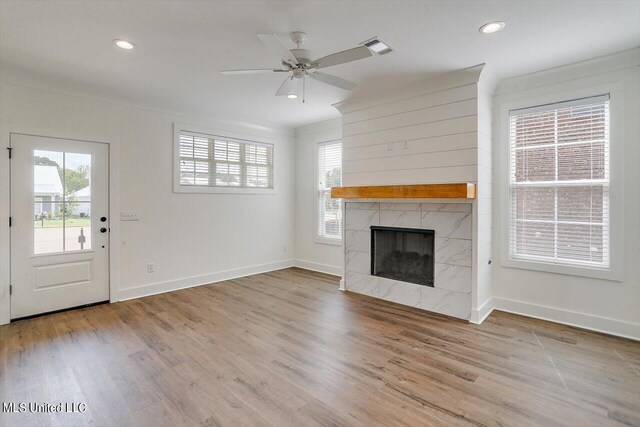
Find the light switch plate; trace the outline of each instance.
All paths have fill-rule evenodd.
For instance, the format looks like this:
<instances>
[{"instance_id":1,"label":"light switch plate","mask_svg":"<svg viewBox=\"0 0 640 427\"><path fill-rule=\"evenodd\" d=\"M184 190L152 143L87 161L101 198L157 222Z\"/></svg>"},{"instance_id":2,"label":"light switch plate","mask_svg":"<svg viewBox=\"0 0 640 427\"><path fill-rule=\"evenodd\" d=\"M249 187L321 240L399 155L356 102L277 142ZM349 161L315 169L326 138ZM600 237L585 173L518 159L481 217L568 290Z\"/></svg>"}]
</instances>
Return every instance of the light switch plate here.
<instances>
[{"instance_id":1,"label":"light switch plate","mask_svg":"<svg viewBox=\"0 0 640 427\"><path fill-rule=\"evenodd\" d=\"M137 212L121 212L121 221L139 221L140 219L140 214Z\"/></svg>"}]
</instances>

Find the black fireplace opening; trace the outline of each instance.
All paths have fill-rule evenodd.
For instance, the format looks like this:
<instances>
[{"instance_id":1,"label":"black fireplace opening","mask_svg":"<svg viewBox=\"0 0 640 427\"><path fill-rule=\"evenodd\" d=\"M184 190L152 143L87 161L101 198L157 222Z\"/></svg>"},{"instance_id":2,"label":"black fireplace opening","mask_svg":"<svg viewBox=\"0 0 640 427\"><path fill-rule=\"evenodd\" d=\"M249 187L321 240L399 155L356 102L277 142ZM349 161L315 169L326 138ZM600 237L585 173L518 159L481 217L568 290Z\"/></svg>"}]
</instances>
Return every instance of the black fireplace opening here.
<instances>
[{"instance_id":1,"label":"black fireplace opening","mask_svg":"<svg viewBox=\"0 0 640 427\"><path fill-rule=\"evenodd\" d=\"M433 287L434 283L434 230L392 227L371 226L371 275Z\"/></svg>"}]
</instances>

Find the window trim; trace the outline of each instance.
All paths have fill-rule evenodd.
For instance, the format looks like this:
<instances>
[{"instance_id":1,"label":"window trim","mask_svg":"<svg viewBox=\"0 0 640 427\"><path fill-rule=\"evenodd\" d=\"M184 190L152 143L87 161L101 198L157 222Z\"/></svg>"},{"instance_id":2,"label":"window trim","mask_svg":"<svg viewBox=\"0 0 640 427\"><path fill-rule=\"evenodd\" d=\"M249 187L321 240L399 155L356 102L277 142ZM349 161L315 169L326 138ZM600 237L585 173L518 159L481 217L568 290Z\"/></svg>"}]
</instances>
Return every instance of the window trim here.
<instances>
[{"instance_id":1,"label":"window trim","mask_svg":"<svg viewBox=\"0 0 640 427\"><path fill-rule=\"evenodd\" d=\"M340 199L339 199L342 215L342 232L339 238L329 238L320 236L318 228L320 219L319 214L320 201L319 200L319 155L320 147L324 145L339 143L342 144L342 139L333 139L316 142L315 153L314 183L315 199L315 210L314 233L316 243L337 246L343 246L344 226L344 205ZM342 174L342 167L341 172Z\"/></svg>"},{"instance_id":2,"label":"window trim","mask_svg":"<svg viewBox=\"0 0 640 427\"><path fill-rule=\"evenodd\" d=\"M612 84L590 85L582 88L566 91L562 84L545 87L543 91L539 89L528 89L516 93L505 95L499 107L499 160L498 177L500 192L503 198L500 204L501 224L499 228L500 240L500 261L502 266L506 267L577 276L601 279L619 282L623 280L624 240L624 133L624 92L621 81ZM576 99L594 97L609 93L609 138L610 142L609 173L609 230L610 264L608 269L594 267L565 265L540 261L516 259L511 258L510 245L511 216L510 209L511 198L510 191L510 111L551 104L557 104Z\"/></svg>"},{"instance_id":3,"label":"window trim","mask_svg":"<svg viewBox=\"0 0 640 427\"><path fill-rule=\"evenodd\" d=\"M180 193L211 194L275 194L277 186L276 174L275 143L252 135L231 132L222 132L212 129L178 123L174 123L173 154L173 193ZM209 137L217 137L230 141L242 143L247 143L255 145L263 145L272 147L272 188L248 187L236 187L193 185L180 185L180 134L183 132L197 134Z\"/></svg>"}]
</instances>

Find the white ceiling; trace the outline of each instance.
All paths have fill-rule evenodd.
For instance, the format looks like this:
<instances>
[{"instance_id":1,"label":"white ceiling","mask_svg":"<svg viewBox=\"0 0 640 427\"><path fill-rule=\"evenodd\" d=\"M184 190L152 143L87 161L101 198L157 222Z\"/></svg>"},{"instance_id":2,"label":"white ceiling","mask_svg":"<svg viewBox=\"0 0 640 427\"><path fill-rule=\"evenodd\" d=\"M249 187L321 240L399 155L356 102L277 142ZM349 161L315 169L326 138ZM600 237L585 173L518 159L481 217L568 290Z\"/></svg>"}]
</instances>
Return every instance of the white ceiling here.
<instances>
[{"instance_id":1,"label":"white ceiling","mask_svg":"<svg viewBox=\"0 0 640 427\"><path fill-rule=\"evenodd\" d=\"M223 69L277 67L279 62L256 37L256 33L278 33L288 42L287 32L300 29L308 34L306 46L317 57L352 47L376 34L397 48L397 52L330 68L325 71L360 83L353 93L382 90L424 78L435 73L459 69L486 62L503 78L591 58L640 45L640 1L559 1L155 1L4 1L0 2L0 60L5 74L46 81L58 89L120 102L199 116L208 116L284 126L297 126L338 116L331 104L346 99L351 93L313 81L308 82L307 104L273 95L283 79L283 75L223 76L217 72ZM493 35L482 35L477 31L481 24L494 20L507 21L506 29ZM115 48L111 42L115 37L134 41L139 47L131 52Z\"/></svg>"}]
</instances>

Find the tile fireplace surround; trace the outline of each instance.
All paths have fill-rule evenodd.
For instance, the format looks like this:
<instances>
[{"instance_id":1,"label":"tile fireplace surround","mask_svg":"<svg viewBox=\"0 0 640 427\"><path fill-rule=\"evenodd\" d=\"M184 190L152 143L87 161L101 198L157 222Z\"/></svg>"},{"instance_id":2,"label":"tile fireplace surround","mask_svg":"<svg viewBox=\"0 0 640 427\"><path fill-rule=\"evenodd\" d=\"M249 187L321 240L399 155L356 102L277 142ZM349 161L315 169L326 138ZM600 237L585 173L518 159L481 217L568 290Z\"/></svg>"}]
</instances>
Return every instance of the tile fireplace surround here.
<instances>
[{"instance_id":1,"label":"tile fireplace surround","mask_svg":"<svg viewBox=\"0 0 640 427\"><path fill-rule=\"evenodd\" d=\"M345 275L344 286L346 290L463 319L469 320L471 312L472 272L472 203L367 202L363 201L345 201ZM373 276L370 270L371 226L381 226L428 229L435 230L435 280L434 287L420 285Z\"/></svg>"}]
</instances>

